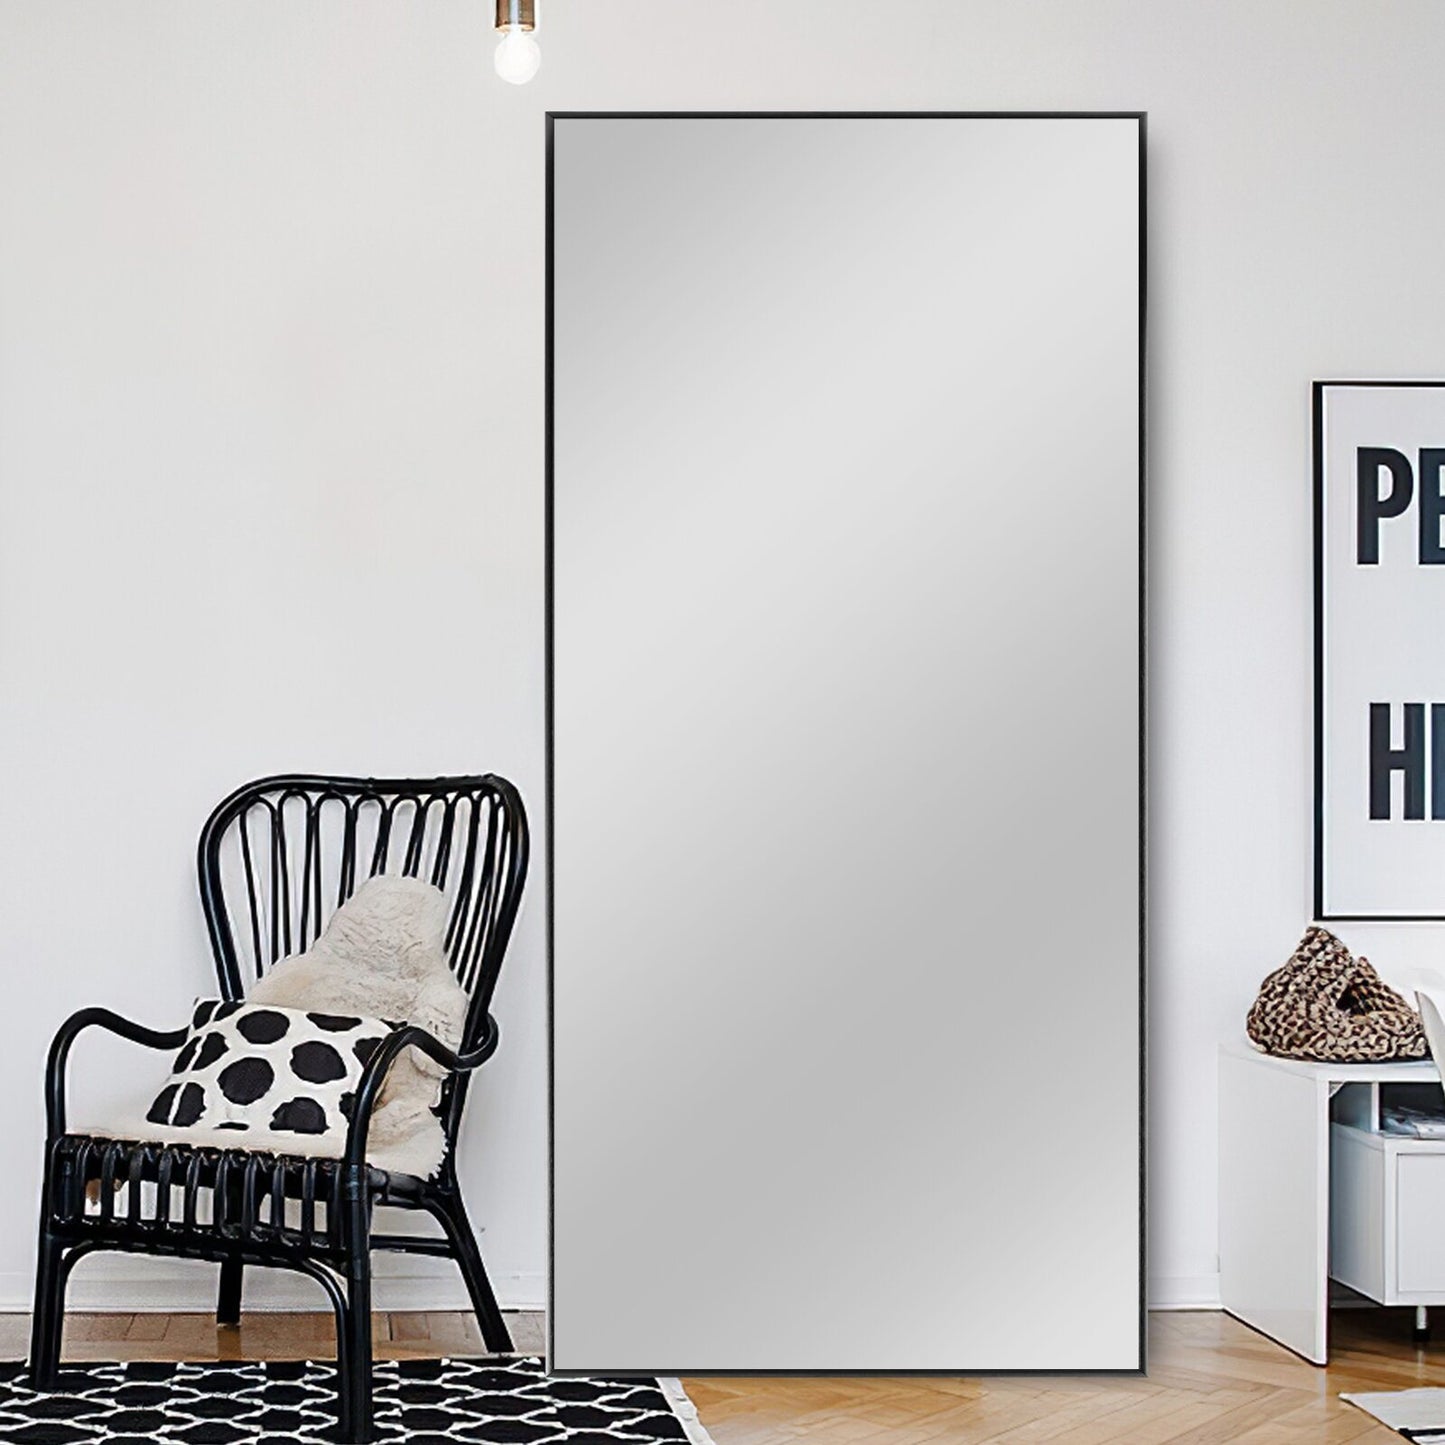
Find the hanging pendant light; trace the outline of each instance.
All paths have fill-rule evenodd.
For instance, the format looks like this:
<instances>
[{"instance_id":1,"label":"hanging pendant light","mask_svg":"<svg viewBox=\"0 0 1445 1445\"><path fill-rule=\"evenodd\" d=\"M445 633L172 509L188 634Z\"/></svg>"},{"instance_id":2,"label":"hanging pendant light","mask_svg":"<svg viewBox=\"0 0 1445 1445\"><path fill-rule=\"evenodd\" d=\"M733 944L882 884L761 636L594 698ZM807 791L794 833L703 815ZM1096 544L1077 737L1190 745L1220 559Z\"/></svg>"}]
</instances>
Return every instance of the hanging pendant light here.
<instances>
[{"instance_id":1,"label":"hanging pendant light","mask_svg":"<svg viewBox=\"0 0 1445 1445\"><path fill-rule=\"evenodd\" d=\"M534 34L536 27L536 0L496 0L496 29L502 34L495 55L495 69L501 78L513 84L524 84L533 78L539 68L541 59L540 50Z\"/></svg>"}]
</instances>

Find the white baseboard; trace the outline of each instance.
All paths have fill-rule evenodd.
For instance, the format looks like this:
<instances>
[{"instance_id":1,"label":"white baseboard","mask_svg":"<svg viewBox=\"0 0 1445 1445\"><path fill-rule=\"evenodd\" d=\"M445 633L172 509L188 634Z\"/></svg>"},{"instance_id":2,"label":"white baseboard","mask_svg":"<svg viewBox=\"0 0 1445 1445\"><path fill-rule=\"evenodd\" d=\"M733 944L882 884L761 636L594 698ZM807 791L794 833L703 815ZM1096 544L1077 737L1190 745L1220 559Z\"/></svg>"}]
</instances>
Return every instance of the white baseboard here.
<instances>
[{"instance_id":1,"label":"white baseboard","mask_svg":"<svg viewBox=\"0 0 1445 1445\"><path fill-rule=\"evenodd\" d=\"M1222 1308L1218 1273L1194 1276L1150 1276L1146 1292L1149 1309L1157 1311L1217 1311Z\"/></svg>"},{"instance_id":2,"label":"white baseboard","mask_svg":"<svg viewBox=\"0 0 1445 1445\"><path fill-rule=\"evenodd\" d=\"M207 1312L215 1309L217 1266L178 1260L145 1260L118 1254L81 1260L70 1280L66 1302L69 1309L97 1312ZM378 1258L373 1295L376 1310L417 1311L470 1310L470 1303L457 1268L447 1260ZM245 1272L244 1309L260 1311L326 1310L330 1308L319 1286L292 1271L254 1267ZM493 1286L503 1310L540 1310L545 1307L546 1281L542 1273L491 1273ZM33 1279L28 1274L0 1273L0 1313L28 1312L32 1305Z\"/></svg>"},{"instance_id":3,"label":"white baseboard","mask_svg":"<svg viewBox=\"0 0 1445 1445\"><path fill-rule=\"evenodd\" d=\"M92 1312L205 1312L215 1309L216 1266L180 1260L145 1260L122 1255L102 1255L80 1262L69 1284L67 1307ZM467 1310L471 1307L458 1271L447 1261L378 1257L373 1301L378 1310L417 1311ZM260 1311L324 1310L329 1307L318 1285L289 1271L253 1268L246 1275L245 1308ZM1150 1277L1147 1293L1150 1311L1220 1310L1218 1275ZM493 1273L492 1280L502 1309L536 1311L546 1308L546 1279L543 1273ZM31 1308L33 1280L29 1274L0 1273L0 1313L26 1312Z\"/></svg>"}]
</instances>

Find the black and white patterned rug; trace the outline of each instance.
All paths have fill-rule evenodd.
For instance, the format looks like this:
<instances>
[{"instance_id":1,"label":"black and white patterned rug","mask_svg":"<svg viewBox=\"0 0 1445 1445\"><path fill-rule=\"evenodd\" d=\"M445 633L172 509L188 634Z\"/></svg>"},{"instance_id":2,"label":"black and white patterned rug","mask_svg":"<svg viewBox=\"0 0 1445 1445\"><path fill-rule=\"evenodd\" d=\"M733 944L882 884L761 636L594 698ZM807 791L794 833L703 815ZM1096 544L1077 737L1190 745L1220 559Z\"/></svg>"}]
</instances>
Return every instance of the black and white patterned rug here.
<instances>
[{"instance_id":1,"label":"black and white patterned rug","mask_svg":"<svg viewBox=\"0 0 1445 1445\"><path fill-rule=\"evenodd\" d=\"M153 1441L203 1445L247 1445L251 1442L332 1442L336 1437L336 1369L330 1362L114 1363L65 1366L66 1392L38 1393L28 1387L23 1364L0 1364L0 1440L37 1445L146 1445ZM637 1379L550 1379L537 1358L379 1361L374 1368L376 1440L414 1445L569 1445L680 1445L708 1445L708 1438L677 1381Z\"/></svg>"}]
</instances>

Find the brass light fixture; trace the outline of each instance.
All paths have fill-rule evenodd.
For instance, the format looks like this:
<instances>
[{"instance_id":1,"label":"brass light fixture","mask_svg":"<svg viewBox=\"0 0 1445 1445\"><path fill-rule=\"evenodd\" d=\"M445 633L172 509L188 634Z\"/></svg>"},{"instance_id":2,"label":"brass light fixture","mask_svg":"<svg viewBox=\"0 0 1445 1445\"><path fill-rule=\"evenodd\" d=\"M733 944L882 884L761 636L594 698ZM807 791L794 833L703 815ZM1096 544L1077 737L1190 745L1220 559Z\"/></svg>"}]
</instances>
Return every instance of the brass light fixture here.
<instances>
[{"instance_id":1,"label":"brass light fixture","mask_svg":"<svg viewBox=\"0 0 1445 1445\"><path fill-rule=\"evenodd\" d=\"M533 78L540 65L540 50L534 35L536 27L536 0L496 0L495 25L501 36L495 55L495 68L501 78L513 84L523 84Z\"/></svg>"}]
</instances>

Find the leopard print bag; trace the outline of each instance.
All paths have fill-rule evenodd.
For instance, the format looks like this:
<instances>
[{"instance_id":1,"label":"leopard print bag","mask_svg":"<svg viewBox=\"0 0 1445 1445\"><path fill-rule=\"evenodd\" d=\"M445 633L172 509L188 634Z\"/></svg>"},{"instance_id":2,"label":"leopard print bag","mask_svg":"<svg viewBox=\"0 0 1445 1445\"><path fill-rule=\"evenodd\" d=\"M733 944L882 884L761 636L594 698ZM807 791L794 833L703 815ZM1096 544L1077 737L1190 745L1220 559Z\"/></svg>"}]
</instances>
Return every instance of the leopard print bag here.
<instances>
[{"instance_id":1,"label":"leopard print bag","mask_svg":"<svg viewBox=\"0 0 1445 1445\"><path fill-rule=\"evenodd\" d=\"M1340 940L1323 927L1310 926L1287 963L1267 976L1247 1017L1248 1037L1266 1053L1304 1060L1338 1062L1423 1059L1429 1052L1419 1015L1381 979L1365 957L1355 958Z\"/></svg>"}]
</instances>

